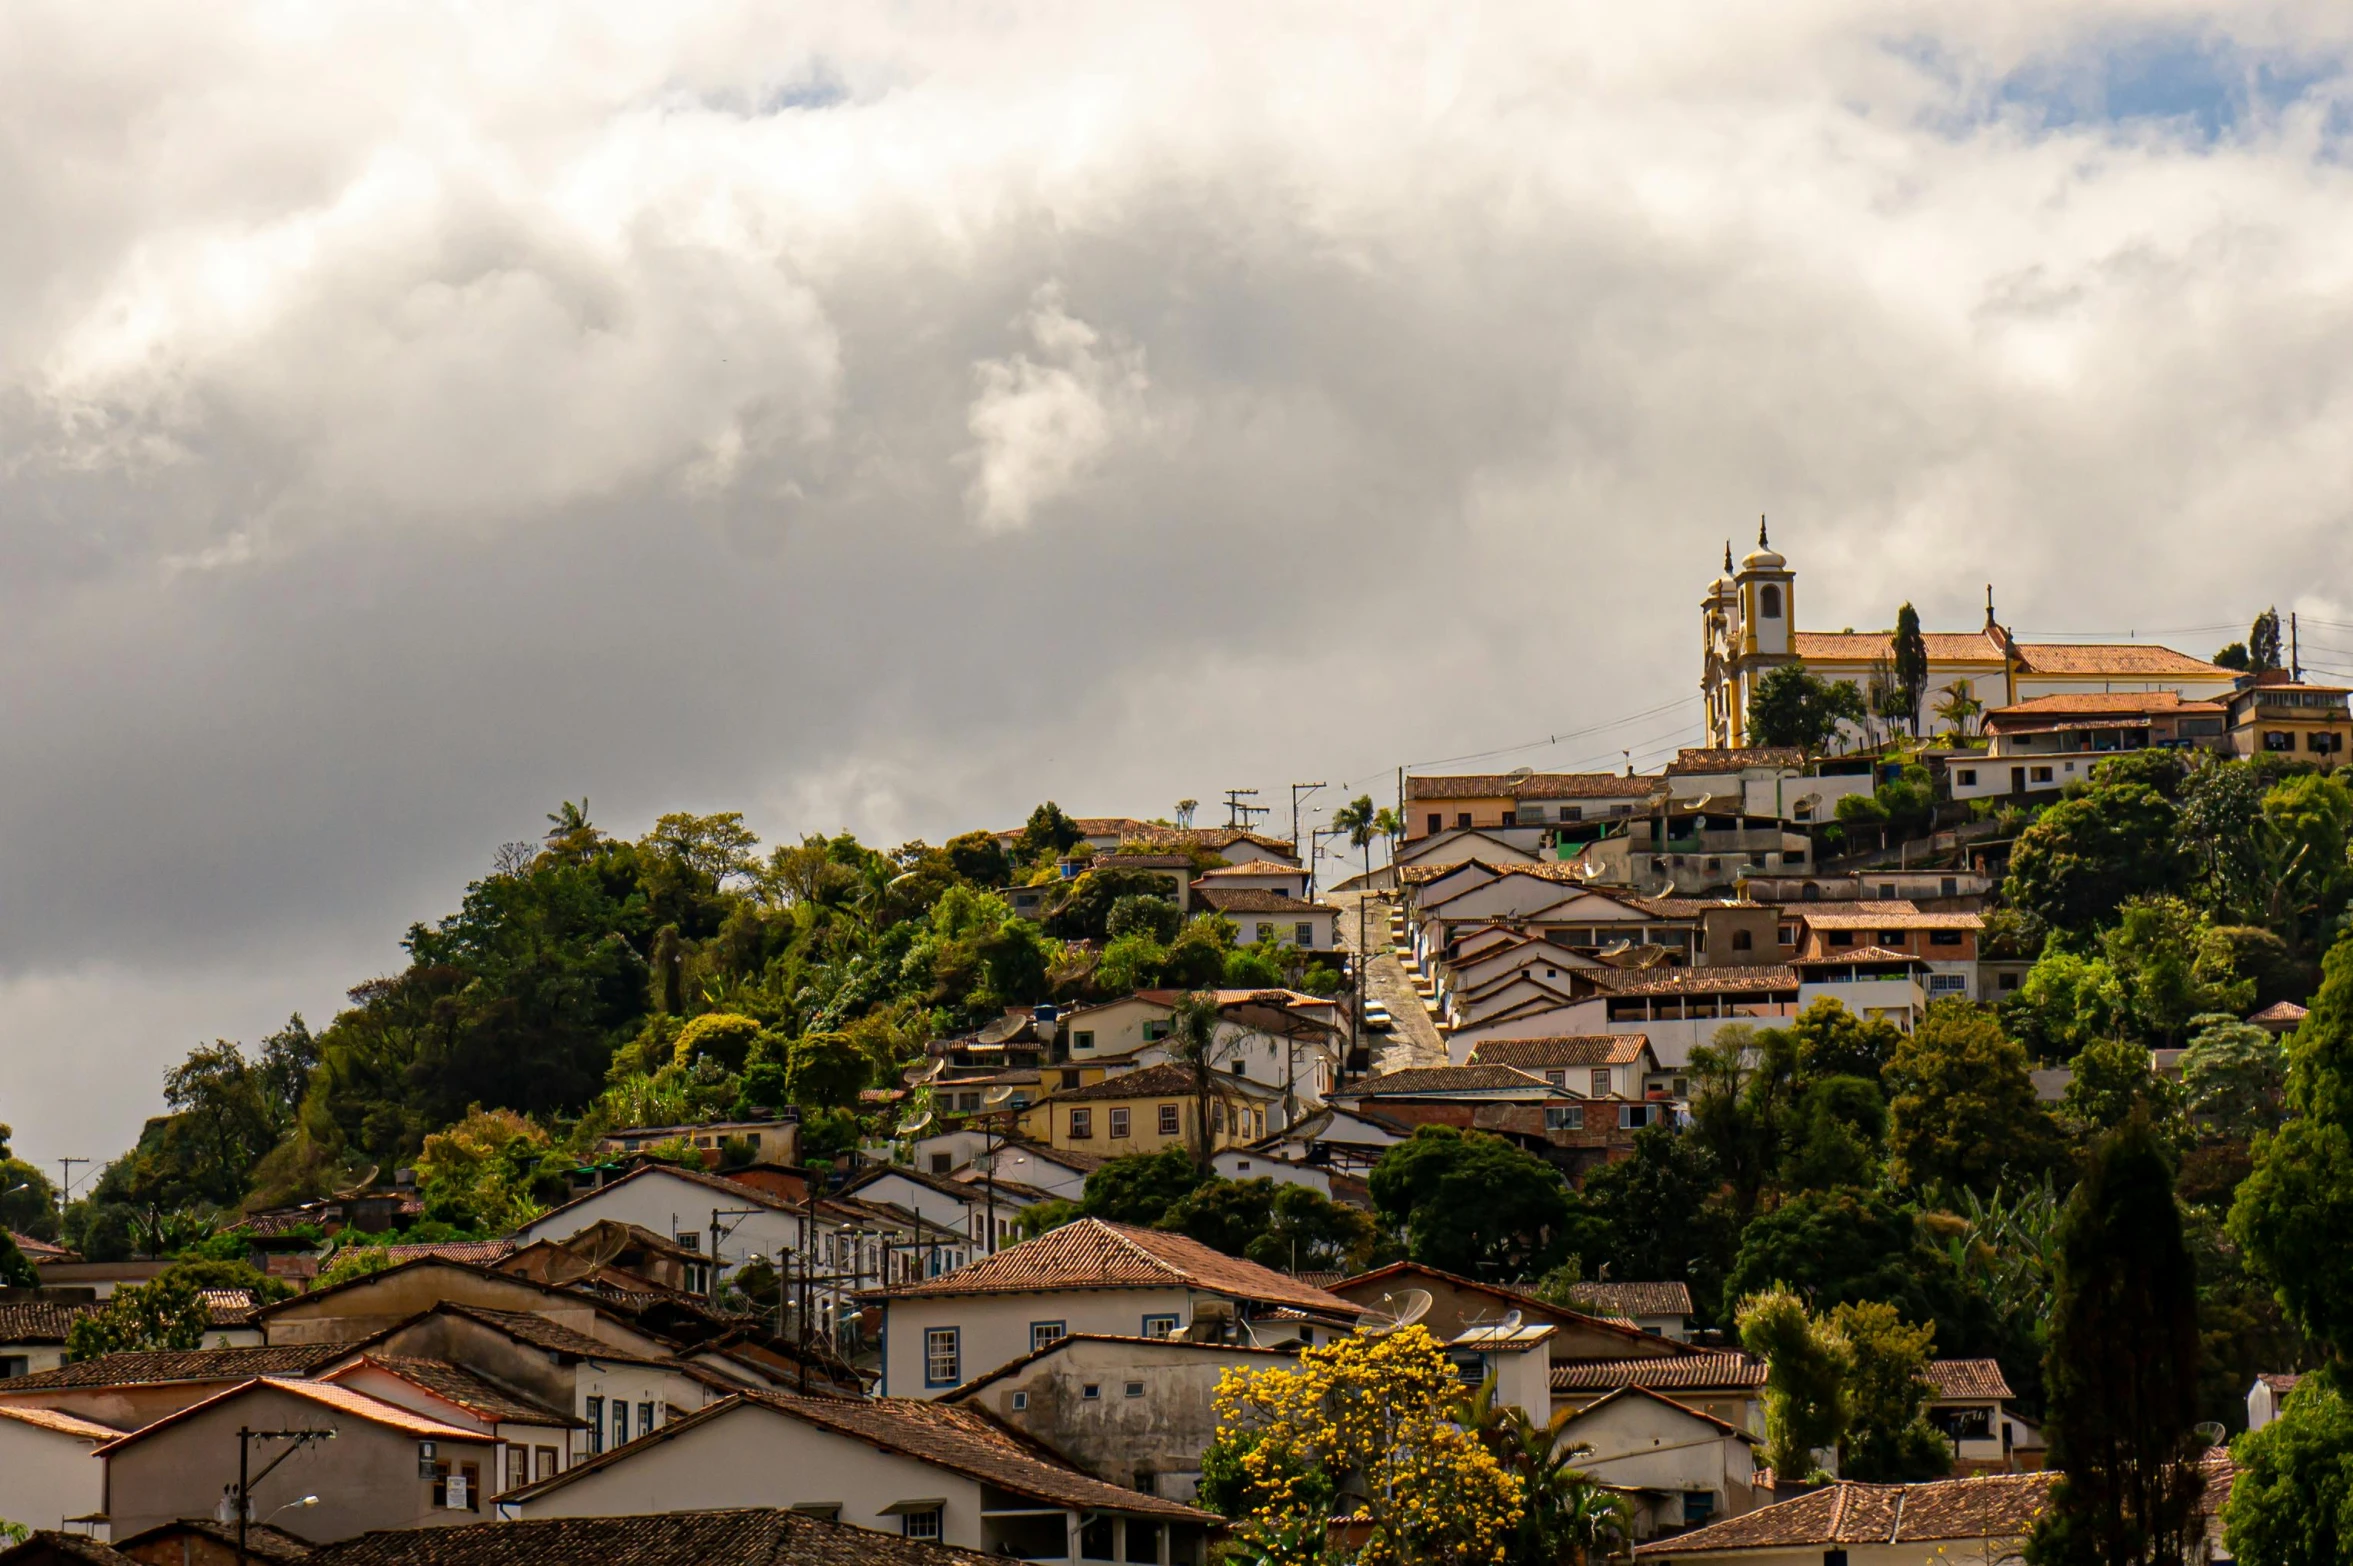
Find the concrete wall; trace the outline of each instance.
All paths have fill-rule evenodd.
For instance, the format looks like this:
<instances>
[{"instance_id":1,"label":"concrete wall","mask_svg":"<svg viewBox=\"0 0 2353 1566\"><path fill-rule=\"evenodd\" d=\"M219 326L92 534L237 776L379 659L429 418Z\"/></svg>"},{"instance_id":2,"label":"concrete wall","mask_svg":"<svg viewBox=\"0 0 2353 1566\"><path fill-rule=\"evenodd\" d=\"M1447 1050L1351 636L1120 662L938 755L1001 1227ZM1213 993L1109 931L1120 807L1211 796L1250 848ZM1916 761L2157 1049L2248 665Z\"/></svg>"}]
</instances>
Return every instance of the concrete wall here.
<instances>
[{"instance_id":1,"label":"concrete wall","mask_svg":"<svg viewBox=\"0 0 2353 1566\"><path fill-rule=\"evenodd\" d=\"M925 1332L950 1326L960 1330L959 1386L1032 1351L1032 1324L1059 1321L1062 1332L1126 1336L1143 1336L1143 1318L1149 1315L1175 1316L1179 1332L1192 1320L1191 1291L1178 1287L1101 1290L1065 1290L1017 1295L981 1295L891 1299L885 1304L884 1379L879 1395L938 1399L955 1388L925 1385Z\"/></svg>"},{"instance_id":2,"label":"concrete wall","mask_svg":"<svg viewBox=\"0 0 2353 1566\"><path fill-rule=\"evenodd\" d=\"M62 1530L66 1519L105 1511L105 1474L102 1460L92 1455L98 1439L71 1435L0 1417L0 1518L34 1529Z\"/></svg>"},{"instance_id":3,"label":"concrete wall","mask_svg":"<svg viewBox=\"0 0 2353 1566\"><path fill-rule=\"evenodd\" d=\"M239 1377L233 1379L152 1386L94 1387L0 1396L0 1403L24 1403L50 1408L128 1432L216 1395L249 1378Z\"/></svg>"},{"instance_id":4,"label":"concrete wall","mask_svg":"<svg viewBox=\"0 0 2353 1566\"><path fill-rule=\"evenodd\" d=\"M1679 1492L1706 1492L1714 1497L1713 1516L1734 1516L1754 1509L1761 1502L1753 1483L1755 1460L1753 1448L1741 1438L1647 1398L1625 1397L1569 1425L1570 1439L1592 1446L1592 1453L1578 1462L1579 1468L1607 1484Z\"/></svg>"},{"instance_id":5,"label":"concrete wall","mask_svg":"<svg viewBox=\"0 0 2353 1566\"><path fill-rule=\"evenodd\" d=\"M340 1540L368 1530L452 1525L486 1520L491 1514L486 1500L480 1512L433 1507L431 1480L420 1476L418 1438L271 1388L266 1387L217 1403L106 1458L111 1529L124 1536L183 1516L211 1516L238 1474L237 1428L335 1428L335 1440L310 1442L254 1486L254 1516L317 1542ZM497 1452L496 1443L442 1440L439 1455L448 1462L474 1462L489 1485ZM278 1442L255 1443L252 1467L257 1471L284 1450ZM310 1493L319 1496L319 1505L278 1510Z\"/></svg>"}]
</instances>

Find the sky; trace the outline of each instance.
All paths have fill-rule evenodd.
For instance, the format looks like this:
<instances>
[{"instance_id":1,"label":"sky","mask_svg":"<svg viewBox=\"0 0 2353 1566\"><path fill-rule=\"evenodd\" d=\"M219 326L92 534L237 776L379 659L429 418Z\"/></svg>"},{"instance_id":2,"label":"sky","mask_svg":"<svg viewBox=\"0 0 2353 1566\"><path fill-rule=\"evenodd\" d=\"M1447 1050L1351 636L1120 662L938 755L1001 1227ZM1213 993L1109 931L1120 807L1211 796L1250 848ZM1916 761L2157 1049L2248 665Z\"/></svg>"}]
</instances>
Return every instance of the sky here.
<instances>
[{"instance_id":1,"label":"sky","mask_svg":"<svg viewBox=\"0 0 2353 1566\"><path fill-rule=\"evenodd\" d=\"M2141 635L2209 654L2267 604L2297 612L2309 663L2352 670L2353 12L2320 3L1716 3L771 5L21 4L0 25L0 733L0 1111L27 1157L113 1157L159 1108L163 1067L213 1036L254 1040L296 1009L317 1025L562 799L632 836L663 811L739 809L770 842L847 828L880 845L1014 823L1045 797L1078 814L1152 815L1251 786L1287 834L1289 783L1322 780L1309 817L1414 765L1652 767L1697 738L1698 596L1767 513L1810 629L1885 625L1908 599L1931 628L1978 625L1987 583L2021 636Z\"/></svg>"}]
</instances>

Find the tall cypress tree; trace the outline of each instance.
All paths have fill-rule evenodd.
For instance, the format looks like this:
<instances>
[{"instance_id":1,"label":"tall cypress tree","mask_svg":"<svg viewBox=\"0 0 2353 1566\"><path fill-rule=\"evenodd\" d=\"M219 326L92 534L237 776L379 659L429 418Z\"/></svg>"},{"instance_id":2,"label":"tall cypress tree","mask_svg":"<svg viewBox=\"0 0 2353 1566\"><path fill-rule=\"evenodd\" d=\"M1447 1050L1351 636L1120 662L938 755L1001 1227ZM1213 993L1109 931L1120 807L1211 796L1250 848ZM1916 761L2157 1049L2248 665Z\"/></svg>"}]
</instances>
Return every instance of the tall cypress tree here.
<instances>
[{"instance_id":1,"label":"tall cypress tree","mask_svg":"<svg viewBox=\"0 0 2353 1566\"><path fill-rule=\"evenodd\" d=\"M1917 612L1907 601L1900 608L1893 637L1893 669L1894 685L1904 698L1906 720L1914 737L1919 736L1919 714L1930 674L1928 652Z\"/></svg>"},{"instance_id":2,"label":"tall cypress tree","mask_svg":"<svg viewBox=\"0 0 2353 1566\"><path fill-rule=\"evenodd\" d=\"M2185 1243L2169 1165L2143 1114L2102 1140L2063 1220L2057 1294L2047 1363L2052 1463L2065 1477L2027 1552L2035 1566L2177 1566L2196 1560L2203 1536L2201 1442L2196 1434L2199 1345L2194 1264Z\"/></svg>"}]
</instances>

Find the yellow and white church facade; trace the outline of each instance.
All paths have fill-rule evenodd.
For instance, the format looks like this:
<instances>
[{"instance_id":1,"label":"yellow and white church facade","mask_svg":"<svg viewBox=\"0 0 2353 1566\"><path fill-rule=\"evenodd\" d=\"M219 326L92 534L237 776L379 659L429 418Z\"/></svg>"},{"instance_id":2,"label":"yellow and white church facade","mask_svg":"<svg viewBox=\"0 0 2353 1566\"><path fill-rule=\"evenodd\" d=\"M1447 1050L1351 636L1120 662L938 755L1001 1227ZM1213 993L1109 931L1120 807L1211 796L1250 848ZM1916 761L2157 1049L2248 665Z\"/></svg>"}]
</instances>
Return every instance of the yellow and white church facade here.
<instances>
[{"instance_id":1,"label":"yellow and white church facade","mask_svg":"<svg viewBox=\"0 0 2353 1566\"><path fill-rule=\"evenodd\" d=\"M1797 662L1820 679L1847 681L1866 691L1874 673L1892 663L1893 631L1811 632L1796 630L1794 570L1773 550L1761 521L1757 546L1735 566L1727 545L1723 574L1710 585L1702 602L1704 654L1702 682L1710 747L1744 747L1749 699L1756 685L1774 668ZM1930 670L1920 716L1925 731L1935 706L1957 687L1990 711L2040 697L2074 693L2172 691L2190 700L2225 696L2234 688L2237 672L2171 649L2148 644L2021 644L1996 620L1989 587L1986 624L1973 632L1924 632Z\"/></svg>"}]
</instances>

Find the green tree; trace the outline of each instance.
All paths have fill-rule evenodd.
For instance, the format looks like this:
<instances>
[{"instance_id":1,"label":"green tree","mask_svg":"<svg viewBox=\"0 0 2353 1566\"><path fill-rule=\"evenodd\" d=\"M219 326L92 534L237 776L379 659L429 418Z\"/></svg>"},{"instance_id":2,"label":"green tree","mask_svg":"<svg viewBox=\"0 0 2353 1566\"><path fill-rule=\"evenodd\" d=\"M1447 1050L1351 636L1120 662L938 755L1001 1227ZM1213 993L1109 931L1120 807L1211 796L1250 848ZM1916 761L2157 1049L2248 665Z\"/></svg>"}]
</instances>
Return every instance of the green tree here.
<instances>
[{"instance_id":1,"label":"green tree","mask_svg":"<svg viewBox=\"0 0 2353 1566\"><path fill-rule=\"evenodd\" d=\"M1192 1133L1196 1168L1205 1178L1211 1170L1214 1151L1211 1108L1213 1078L1220 1062L1233 1047L1232 1037L1222 1034L1222 1009L1214 992L1198 991L1181 995L1172 1008L1166 1045L1171 1060L1187 1068L1190 1075L1194 1105Z\"/></svg>"},{"instance_id":2,"label":"green tree","mask_svg":"<svg viewBox=\"0 0 2353 1566\"><path fill-rule=\"evenodd\" d=\"M1830 1321L1847 1346L1847 1425L1840 1469L1841 1477L1880 1483L1916 1482L1943 1476L1952 1467L1953 1447L1928 1420L1926 1410L1935 1390L1926 1373L1934 1356L1935 1326L1907 1324L1894 1306L1873 1300L1838 1305Z\"/></svg>"},{"instance_id":3,"label":"green tree","mask_svg":"<svg viewBox=\"0 0 2353 1566\"><path fill-rule=\"evenodd\" d=\"M689 1068L706 1059L714 1061L724 1072L741 1072L749 1062L753 1048L765 1030L757 1018L729 1012L711 1012L692 1018L679 1032L672 1050L675 1064Z\"/></svg>"},{"instance_id":4,"label":"green tree","mask_svg":"<svg viewBox=\"0 0 2353 1566\"><path fill-rule=\"evenodd\" d=\"M1209 1179L1185 1150L1172 1146L1152 1154L1134 1154L1110 1160L1086 1176L1082 1209L1085 1215L1138 1226L1151 1226L1160 1222L1172 1206Z\"/></svg>"},{"instance_id":5,"label":"green tree","mask_svg":"<svg viewBox=\"0 0 2353 1566\"><path fill-rule=\"evenodd\" d=\"M789 1043L785 1061L791 1102L810 1109L851 1107L858 1103L858 1095L872 1080L873 1062L849 1035L838 1031L806 1035Z\"/></svg>"},{"instance_id":6,"label":"green tree","mask_svg":"<svg viewBox=\"0 0 2353 1566\"><path fill-rule=\"evenodd\" d=\"M1051 800L1033 809L1018 840L1016 851L1022 861L1032 863L1055 858L1067 853L1082 841L1083 835L1076 824Z\"/></svg>"},{"instance_id":7,"label":"green tree","mask_svg":"<svg viewBox=\"0 0 2353 1566\"><path fill-rule=\"evenodd\" d=\"M1945 724L1948 735L1955 738L1966 738L1972 735L1985 709L1983 702L1976 697L1968 680L1958 680L1945 687L1934 707L1935 716Z\"/></svg>"},{"instance_id":8,"label":"green tree","mask_svg":"<svg viewBox=\"0 0 2353 1566\"><path fill-rule=\"evenodd\" d=\"M37 1287L40 1281L38 1272L16 1244L12 1234L4 1227L0 1227L0 1287Z\"/></svg>"},{"instance_id":9,"label":"green tree","mask_svg":"<svg viewBox=\"0 0 2353 1566\"><path fill-rule=\"evenodd\" d=\"M2288 1398L2280 1417L2263 1429L2240 1436L2230 1448L2235 1475L2225 1513L2225 1539L2234 1560L2250 1566L2336 1566L2353 1556L2353 1409L2337 1385L2334 1370L2306 1377Z\"/></svg>"},{"instance_id":10,"label":"green tree","mask_svg":"<svg viewBox=\"0 0 2353 1566\"><path fill-rule=\"evenodd\" d=\"M1916 1187L1933 1183L1990 1193L2005 1176L2030 1179L2050 1163L2054 1148L2050 1119L2036 1098L2025 1055L1989 1012L1961 1000L1933 1002L1921 1024L1898 1048L1884 1076L1890 1090L1889 1175L1901 1186Z\"/></svg>"},{"instance_id":11,"label":"green tree","mask_svg":"<svg viewBox=\"0 0 2353 1566\"><path fill-rule=\"evenodd\" d=\"M2015 842L2004 892L2005 902L2031 913L2055 929L2083 932L2112 919L2118 907L2132 897L2172 890L2184 877L2173 841L2176 807L2146 784L2128 783L2093 787L2052 804Z\"/></svg>"},{"instance_id":12,"label":"green tree","mask_svg":"<svg viewBox=\"0 0 2353 1566\"><path fill-rule=\"evenodd\" d=\"M2306 774L2282 780L2265 794L2256 839L2263 872L2263 923L2296 943L2310 942L2335 923L2353 890L2353 865L2346 852L2353 835L2353 792L2335 775Z\"/></svg>"},{"instance_id":13,"label":"green tree","mask_svg":"<svg viewBox=\"0 0 2353 1566\"><path fill-rule=\"evenodd\" d=\"M2154 1071L2147 1046L2124 1039L2094 1040L2077 1057L2058 1113L2087 1139L2118 1128L2138 1115L2157 1128L2169 1145L2178 1138L2179 1097L2172 1085Z\"/></svg>"},{"instance_id":14,"label":"green tree","mask_svg":"<svg viewBox=\"0 0 2353 1566\"><path fill-rule=\"evenodd\" d=\"M2235 1141L2252 1142L2256 1136L2277 1129L2282 1114L2287 1057L2278 1039L2265 1029L2226 1015L2209 1015L2192 1019L2196 1028L2181 1059L2183 1093L2190 1114L2217 1134Z\"/></svg>"},{"instance_id":15,"label":"green tree","mask_svg":"<svg viewBox=\"0 0 2353 1566\"><path fill-rule=\"evenodd\" d=\"M1008 856L994 834L984 831L973 831L948 839L943 850L954 873L975 887L990 889L1006 886L1011 879L1012 871Z\"/></svg>"},{"instance_id":16,"label":"green tree","mask_svg":"<svg viewBox=\"0 0 2353 1566\"><path fill-rule=\"evenodd\" d=\"M2220 920L2258 917L2265 901L2265 872L2259 834L2268 784L2260 770L2246 763L2225 763L2201 768L2186 780L2181 790L2175 840L2186 864L2189 892L2209 915Z\"/></svg>"},{"instance_id":17,"label":"green tree","mask_svg":"<svg viewBox=\"0 0 2353 1566\"><path fill-rule=\"evenodd\" d=\"M1489 1376L1464 1406L1459 1421L1521 1486L1522 1515L1503 1558L1511 1566L1581 1566L1598 1550L1610 1555L1632 1543L1632 1516L1626 1504L1577 1469L1575 1463L1592 1449L1574 1441L1566 1431L1577 1410L1562 1406L1540 1425L1522 1407L1499 1400L1496 1378Z\"/></svg>"},{"instance_id":18,"label":"green tree","mask_svg":"<svg viewBox=\"0 0 2353 1566\"><path fill-rule=\"evenodd\" d=\"M1859 1076L1834 1076L1815 1079L1805 1087L1793 1111L1779 1183L1786 1189L1808 1191L1843 1186L1871 1186L1877 1184L1887 1123L1887 1107L1877 1082Z\"/></svg>"},{"instance_id":19,"label":"green tree","mask_svg":"<svg viewBox=\"0 0 2353 1566\"><path fill-rule=\"evenodd\" d=\"M2192 1017L2203 1012L2244 1011L2253 997L2254 985L2233 972L2230 943L2217 937L2188 902L2172 895L2129 900L2120 908L2116 925L2100 935L2101 950L2116 977L2135 1032L2151 1043L2170 1048L2179 1043Z\"/></svg>"},{"instance_id":20,"label":"green tree","mask_svg":"<svg viewBox=\"0 0 2353 1566\"><path fill-rule=\"evenodd\" d=\"M1496 1135L1441 1126L1421 1126L1406 1140L1387 1149L1371 1171L1370 1182L1376 1212L1383 1223L1404 1233L1410 1257L1433 1267L1491 1281L1513 1281L1542 1274L1558 1261L1564 1250L1570 1212L1560 1177L1551 1167Z\"/></svg>"},{"instance_id":21,"label":"green tree","mask_svg":"<svg viewBox=\"0 0 2353 1566\"><path fill-rule=\"evenodd\" d=\"M1696 1312L1705 1320L1715 1320L1722 1282L1737 1240L1737 1227L1713 1198L1721 1182L1711 1157L1698 1140L1661 1125L1637 1131L1630 1156L1592 1169L1573 1201L1570 1244L1576 1248L1587 1276L1598 1276L1605 1265L1616 1279L1682 1281L1692 1290Z\"/></svg>"},{"instance_id":22,"label":"green tree","mask_svg":"<svg viewBox=\"0 0 2353 1566\"><path fill-rule=\"evenodd\" d=\"M1184 923L1181 911L1164 896L1154 893L1122 896L1113 904L1105 923L1106 936L1113 941L1139 934L1162 946L1175 939Z\"/></svg>"},{"instance_id":23,"label":"green tree","mask_svg":"<svg viewBox=\"0 0 2353 1566\"><path fill-rule=\"evenodd\" d=\"M505 1234L530 1221L566 1195L561 1170L570 1162L556 1154L545 1131L513 1110L475 1111L449 1129L426 1138L416 1167L419 1194L428 1217L489 1233Z\"/></svg>"},{"instance_id":24,"label":"green tree","mask_svg":"<svg viewBox=\"0 0 2353 1566\"><path fill-rule=\"evenodd\" d=\"M1858 1190L1803 1191L1747 1224L1726 1287L1727 1296L1736 1300L1784 1286L1799 1291L1821 1309L1864 1300L1900 1301L1911 1305L1916 1315L1928 1314L1920 1278L1934 1258L1926 1252L1911 1215L1874 1192Z\"/></svg>"},{"instance_id":25,"label":"green tree","mask_svg":"<svg viewBox=\"0 0 2353 1566\"><path fill-rule=\"evenodd\" d=\"M1329 1199L1307 1185L1285 1184L1275 1189L1269 1221L1263 1231L1249 1239L1241 1253L1248 1259L1289 1272L1324 1270L1360 1271L1372 1263L1379 1238L1371 1218L1359 1208Z\"/></svg>"},{"instance_id":26,"label":"green tree","mask_svg":"<svg viewBox=\"0 0 2353 1566\"><path fill-rule=\"evenodd\" d=\"M2039 1566L2174 1566L2194 1560L2202 1532L2202 1440L2196 1435L2199 1350L2195 1279L2164 1151L2145 1120L2135 1120L2102 1140L2068 1207L2062 1230L2058 1288L2047 1366L2052 1464L2066 1475L2029 1542L2029 1558Z\"/></svg>"},{"instance_id":27,"label":"green tree","mask_svg":"<svg viewBox=\"0 0 2353 1566\"><path fill-rule=\"evenodd\" d=\"M1092 983L1098 992L1109 998L1161 986L1167 973L1170 955L1168 948L1143 931L1134 931L1116 936L1105 948L1093 973Z\"/></svg>"},{"instance_id":28,"label":"green tree","mask_svg":"<svg viewBox=\"0 0 2353 1566\"><path fill-rule=\"evenodd\" d=\"M1865 716L1862 694L1847 681L1824 681L1807 672L1801 663L1791 663L1771 669L1752 691L1747 724L1750 744L1758 746L1793 746L1815 753L1825 748L1837 732L1840 721L1860 723Z\"/></svg>"},{"instance_id":29,"label":"green tree","mask_svg":"<svg viewBox=\"0 0 2353 1566\"><path fill-rule=\"evenodd\" d=\"M2248 658L2247 667L2251 672L2275 671L2281 668L2281 627L2276 608L2267 608L2253 623L2246 645Z\"/></svg>"},{"instance_id":30,"label":"green tree","mask_svg":"<svg viewBox=\"0 0 2353 1566\"><path fill-rule=\"evenodd\" d=\"M2246 644L2242 641L2235 641L2224 646L2215 653L2211 661L2220 667L2243 672L2248 670L2250 660Z\"/></svg>"},{"instance_id":31,"label":"green tree","mask_svg":"<svg viewBox=\"0 0 2353 1566\"><path fill-rule=\"evenodd\" d=\"M2094 1041L2118 1037L2128 1024L2129 1004L2123 983L2105 957L2084 955L2053 943L2046 946L2000 1014L2029 1041L2048 1059L2072 1060Z\"/></svg>"},{"instance_id":32,"label":"green tree","mask_svg":"<svg viewBox=\"0 0 2353 1566\"><path fill-rule=\"evenodd\" d=\"M98 1311L78 1317L69 1328L67 1352L77 1362L111 1353L151 1350L187 1351L201 1347L210 1324L210 1314L195 1283L168 1270L147 1284L117 1288Z\"/></svg>"},{"instance_id":33,"label":"green tree","mask_svg":"<svg viewBox=\"0 0 2353 1566\"><path fill-rule=\"evenodd\" d=\"M39 1239L55 1241L61 1228L55 1189L32 1163L14 1156L9 1145L13 1132L8 1125L0 1122L0 1231L11 1230Z\"/></svg>"},{"instance_id":34,"label":"green tree","mask_svg":"<svg viewBox=\"0 0 2353 1566\"><path fill-rule=\"evenodd\" d=\"M1906 717L1915 738L1919 733L1919 713L1929 678L1929 655L1917 612L1907 601L1900 608L1892 641L1894 683L1903 698Z\"/></svg>"},{"instance_id":35,"label":"green tree","mask_svg":"<svg viewBox=\"0 0 2353 1566\"><path fill-rule=\"evenodd\" d=\"M1833 998L1821 997L1808 1004L1793 1021L1789 1030L1798 1045L1798 1070L1802 1076L1815 1079L1836 1076L1862 1077L1876 1084L1903 1036L1900 1030L1882 1017L1859 1017Z\"/></svg>"},{"instance_id":36,"label":"green tree","mask_svg":"<svg viewBox=\"0 0 2353 1566\"><path fill-rule=\"evenodd\" d=\"M1161 900L1174 916L1173 889L1165 874L1151 870L1122 867L1115 858L1092 867L1071 884L1067 895L1047 922L1049 931L1061 939L1105 940L1112 915L1121 903L1144 899ZM1173 918L1168 928L1168 938L1176 934Z\"/></svg>"},{"instance_id":37,"label":"green tree","mask_svg":"<svg viewBox=\"0 0 2353 1566\"><path fill-rule=\"evenodd\" d=\"M1768 1365L1764 1397L1768 1461L1776 1476L1800 1481L1822 1470L1815 1453L1835 1451L1848 1429L1848 1387L1852 1349L1833 1325L1813 1318L1797 1295L1784 1288L1770 1288L1744 1297L1736 1315L1742 1347Z\"/></svg>"},{"instance_id":38,"label":"green tree","mask_svg":"<svg viewBox=\"0 0 2353 1566\"><path fill-rule=\"evenodd\" d=\"M1736 1221L1745 1222L1755 1213L1782 1166L1798 1084L1799 1041L1786 1029L1753 1030L1741 1024L1719 1029L1712 1043L1695 1047L1691 1053L1693 1134L1709 1151L1729 1193Z\"/></svg>"}]
</instances>

